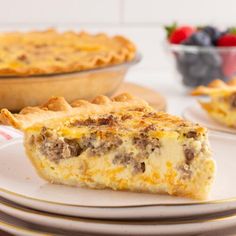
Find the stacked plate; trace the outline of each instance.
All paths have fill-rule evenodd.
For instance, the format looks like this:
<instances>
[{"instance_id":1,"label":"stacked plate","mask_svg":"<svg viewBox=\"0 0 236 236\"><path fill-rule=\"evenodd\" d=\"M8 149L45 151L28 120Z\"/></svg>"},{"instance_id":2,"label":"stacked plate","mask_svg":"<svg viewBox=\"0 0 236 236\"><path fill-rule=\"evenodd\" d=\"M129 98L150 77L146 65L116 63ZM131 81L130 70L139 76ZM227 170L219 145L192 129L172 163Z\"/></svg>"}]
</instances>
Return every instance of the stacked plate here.
<instances>
[{"instance_id":1,"label":"stacked plate","mask_svg":"<svg viewBox=\"0 0 236 236\"><path fill-rule=\"evenodd\" d=\"M215 182L209 200L200 202L189 199L152 194L145 194L106 190L94 190L82 188L76 188L50 184L39 178L27 157L25 156L21 139L13 141L1 145L0 150L0 209L2 213L0 215L0 229L19 235L94 235L98 234L103 235L146 235L199 234L218 230L222 230L236 226L236 185L234 181L236 178L236 148L234 135L227 135L210 133L210 140L214 157L217 163L218 168Z\"/></svg>"}]
</instances>

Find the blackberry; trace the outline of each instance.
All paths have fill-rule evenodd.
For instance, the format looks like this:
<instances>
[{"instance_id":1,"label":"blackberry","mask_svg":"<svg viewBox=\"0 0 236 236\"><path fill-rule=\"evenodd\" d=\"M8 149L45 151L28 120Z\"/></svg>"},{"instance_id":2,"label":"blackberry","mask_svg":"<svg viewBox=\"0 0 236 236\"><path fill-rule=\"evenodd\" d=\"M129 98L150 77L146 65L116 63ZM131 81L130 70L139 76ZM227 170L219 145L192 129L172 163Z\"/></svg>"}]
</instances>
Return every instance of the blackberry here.
<instances>
[{"instance_id":1,"label":"blackberry","mask_svg":"<svg viewBox=\"0 0 236 236\"><path fill-rule=\"evenodd\" d=\"M211 40L212 45L216 45L216 43L219 37L223 34L224 34L224 33L220 31L215 27L210 26L206 26L204 27L200 30L208 34Z\"/></svg>"}]
</instances>

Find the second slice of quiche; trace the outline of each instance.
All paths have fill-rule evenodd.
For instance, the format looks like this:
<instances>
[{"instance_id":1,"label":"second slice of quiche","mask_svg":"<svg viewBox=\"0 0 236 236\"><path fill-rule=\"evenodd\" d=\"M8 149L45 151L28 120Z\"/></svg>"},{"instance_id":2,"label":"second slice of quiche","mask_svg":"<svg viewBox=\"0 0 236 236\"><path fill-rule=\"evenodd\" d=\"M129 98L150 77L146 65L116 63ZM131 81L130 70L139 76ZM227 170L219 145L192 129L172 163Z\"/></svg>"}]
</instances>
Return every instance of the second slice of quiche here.
<instances>
[{"instance_id":1,"label":"second slice of quiche","mask_svg":"<svg viewBox=\"0 0 236 236\"><path fill-rule=\"evenodd\" d=\"M200 199L205 199L209 192L215 172L215 164L212 158L209 148L206 129L199 126L162 112L157 112L145 102L128 94L123 94L111 100L104 96L97 97L92 103L80 100L69 105L63 98L57 97L51 99L41 107L29 107L24 109L18 114L13 114L4 108L1 112L1 121L24 131L26 152L40 175L50 182L74 186L86 186L92 188L110 188L116 190L128 190L142 192L163 193Z\"/></svg>"},{"instance_id":2,"label":"second slice of quiche","mask_svg":"<svg viewBox=\"0 0 236 236\"><path fill-rule=\"evenodd\" d=\"M202 95L206 95L209 97L208 101L199 101L199 102L201 106L208 114L211 117L215 120L222 124L232 128L236 128L236 78L235 78L226 83L220 80L215 80L211 82L208 86L200 86L198 87L192 91L192 95L197 96Z\"/></svg>"}]
</instances>

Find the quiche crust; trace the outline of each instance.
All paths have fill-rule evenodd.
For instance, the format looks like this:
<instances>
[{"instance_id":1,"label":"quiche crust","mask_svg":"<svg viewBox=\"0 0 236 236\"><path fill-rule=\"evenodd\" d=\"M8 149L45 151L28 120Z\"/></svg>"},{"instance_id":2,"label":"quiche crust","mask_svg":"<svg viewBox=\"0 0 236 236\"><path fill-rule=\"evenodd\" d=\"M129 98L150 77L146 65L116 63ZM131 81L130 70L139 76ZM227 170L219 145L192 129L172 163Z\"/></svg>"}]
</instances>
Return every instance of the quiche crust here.
<instances>
[{"instance_id":1,"label":"quiche crust","mask_svg":"<svg viewBox=\"0 0 236 236\"><path fill-rule=\"evenodd\" d=\"M103 33L97 34L91 34L84 32L78 32L69 31L61 33L53 29L43 31L22 32L0 33L0 55L1 59L0 64L0 76L26 76L45 75L65 73L75 72L118 64L130 61L135 57L136 53L135 45L129 40L122 36L118 35L111 37Z\"/></svg>"},{"instance_id":2,"label":"quiche crust","mask_svg":"<svg viewBox=\"0 0 236 236\"><path fill-rule=\"evenodd\" d=\"M39 107L29 107L24 109L18 114L13 114L4 108L1 112L0 120L5 124L11 125L23 131L25 135L25 150L40 176L52 183L101 189L108 188L115 190L125 190L141 192L162 193L199 199L207 199L215 174L215 163L212 159L207 137L207 130L200 126L163 112L157 112L144 101L129 94L122 94L111 99L104 96L97 97L91 102L80 100L75 101L71 104L67 103L63 98L57 97L52 98L45 104Z\"/></svg>"},{"instance_id":3,"label":"quiche crust","mask_svg":"<svg viewBox=\"0 0 236 236\"><path fill-rule=\"evenodd\" d=\"M209 97L209 101L205 102L206 101L199 101L199 102L201 106L209 115L211 117L215 120L222 124L232 128L236 128L236 79L233 79L226 83L220 80L215 80L211 82L208 86L200 86L193 90L191 94L194 96L203 95L205 95Z\"/></svg>"}]
</instances>

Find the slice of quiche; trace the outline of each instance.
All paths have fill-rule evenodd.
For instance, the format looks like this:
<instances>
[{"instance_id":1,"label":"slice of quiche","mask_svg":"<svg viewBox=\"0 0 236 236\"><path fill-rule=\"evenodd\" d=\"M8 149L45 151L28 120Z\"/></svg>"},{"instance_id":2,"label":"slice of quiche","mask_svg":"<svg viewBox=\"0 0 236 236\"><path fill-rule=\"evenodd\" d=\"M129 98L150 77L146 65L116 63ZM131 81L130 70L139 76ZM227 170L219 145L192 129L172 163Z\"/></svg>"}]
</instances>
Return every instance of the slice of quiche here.
<instances>
[{"instance_id":1,"label":"slice of quiche","mask_svg":"<svg viewBox=\"0 0 236 236\"><path fill-rule=\"evenodd\" d=\"M236 79L233 79L226 83L220 80L215 80L210 83L207 87L205 86L200 86L193 90L191 94L195 96L201 95L205 95L209 96L210 100L206 102L200 101L199 102L202 108L214 119L220 123L233 128L236 128Z\"/></svg>"},{"instance_id":2,"label":"slice of quiche","mask_svg":"<svg viewBox=\"0 0 236 236\"><path fill-rule=\"evenodd\" d=\"M172 195L183 196L199 199L206 199L213 181L215 170L215 164L211 156L208 143L207 132L204 128L163 112L157 112L144 101L127 94L122 94L111 99L104 96L96 97L91 103L80 99L69 105L62 97L54 97L41 107L29 107L24 109L18 114L12 114L6 109L1 110L1 121L22 130L25 135L25 147L27 153L40 176L53 183L75 186L85 186L98 189L109 188L116 190L127 190L140 192L167 193Z\"/></svg>"}]
</instances>

